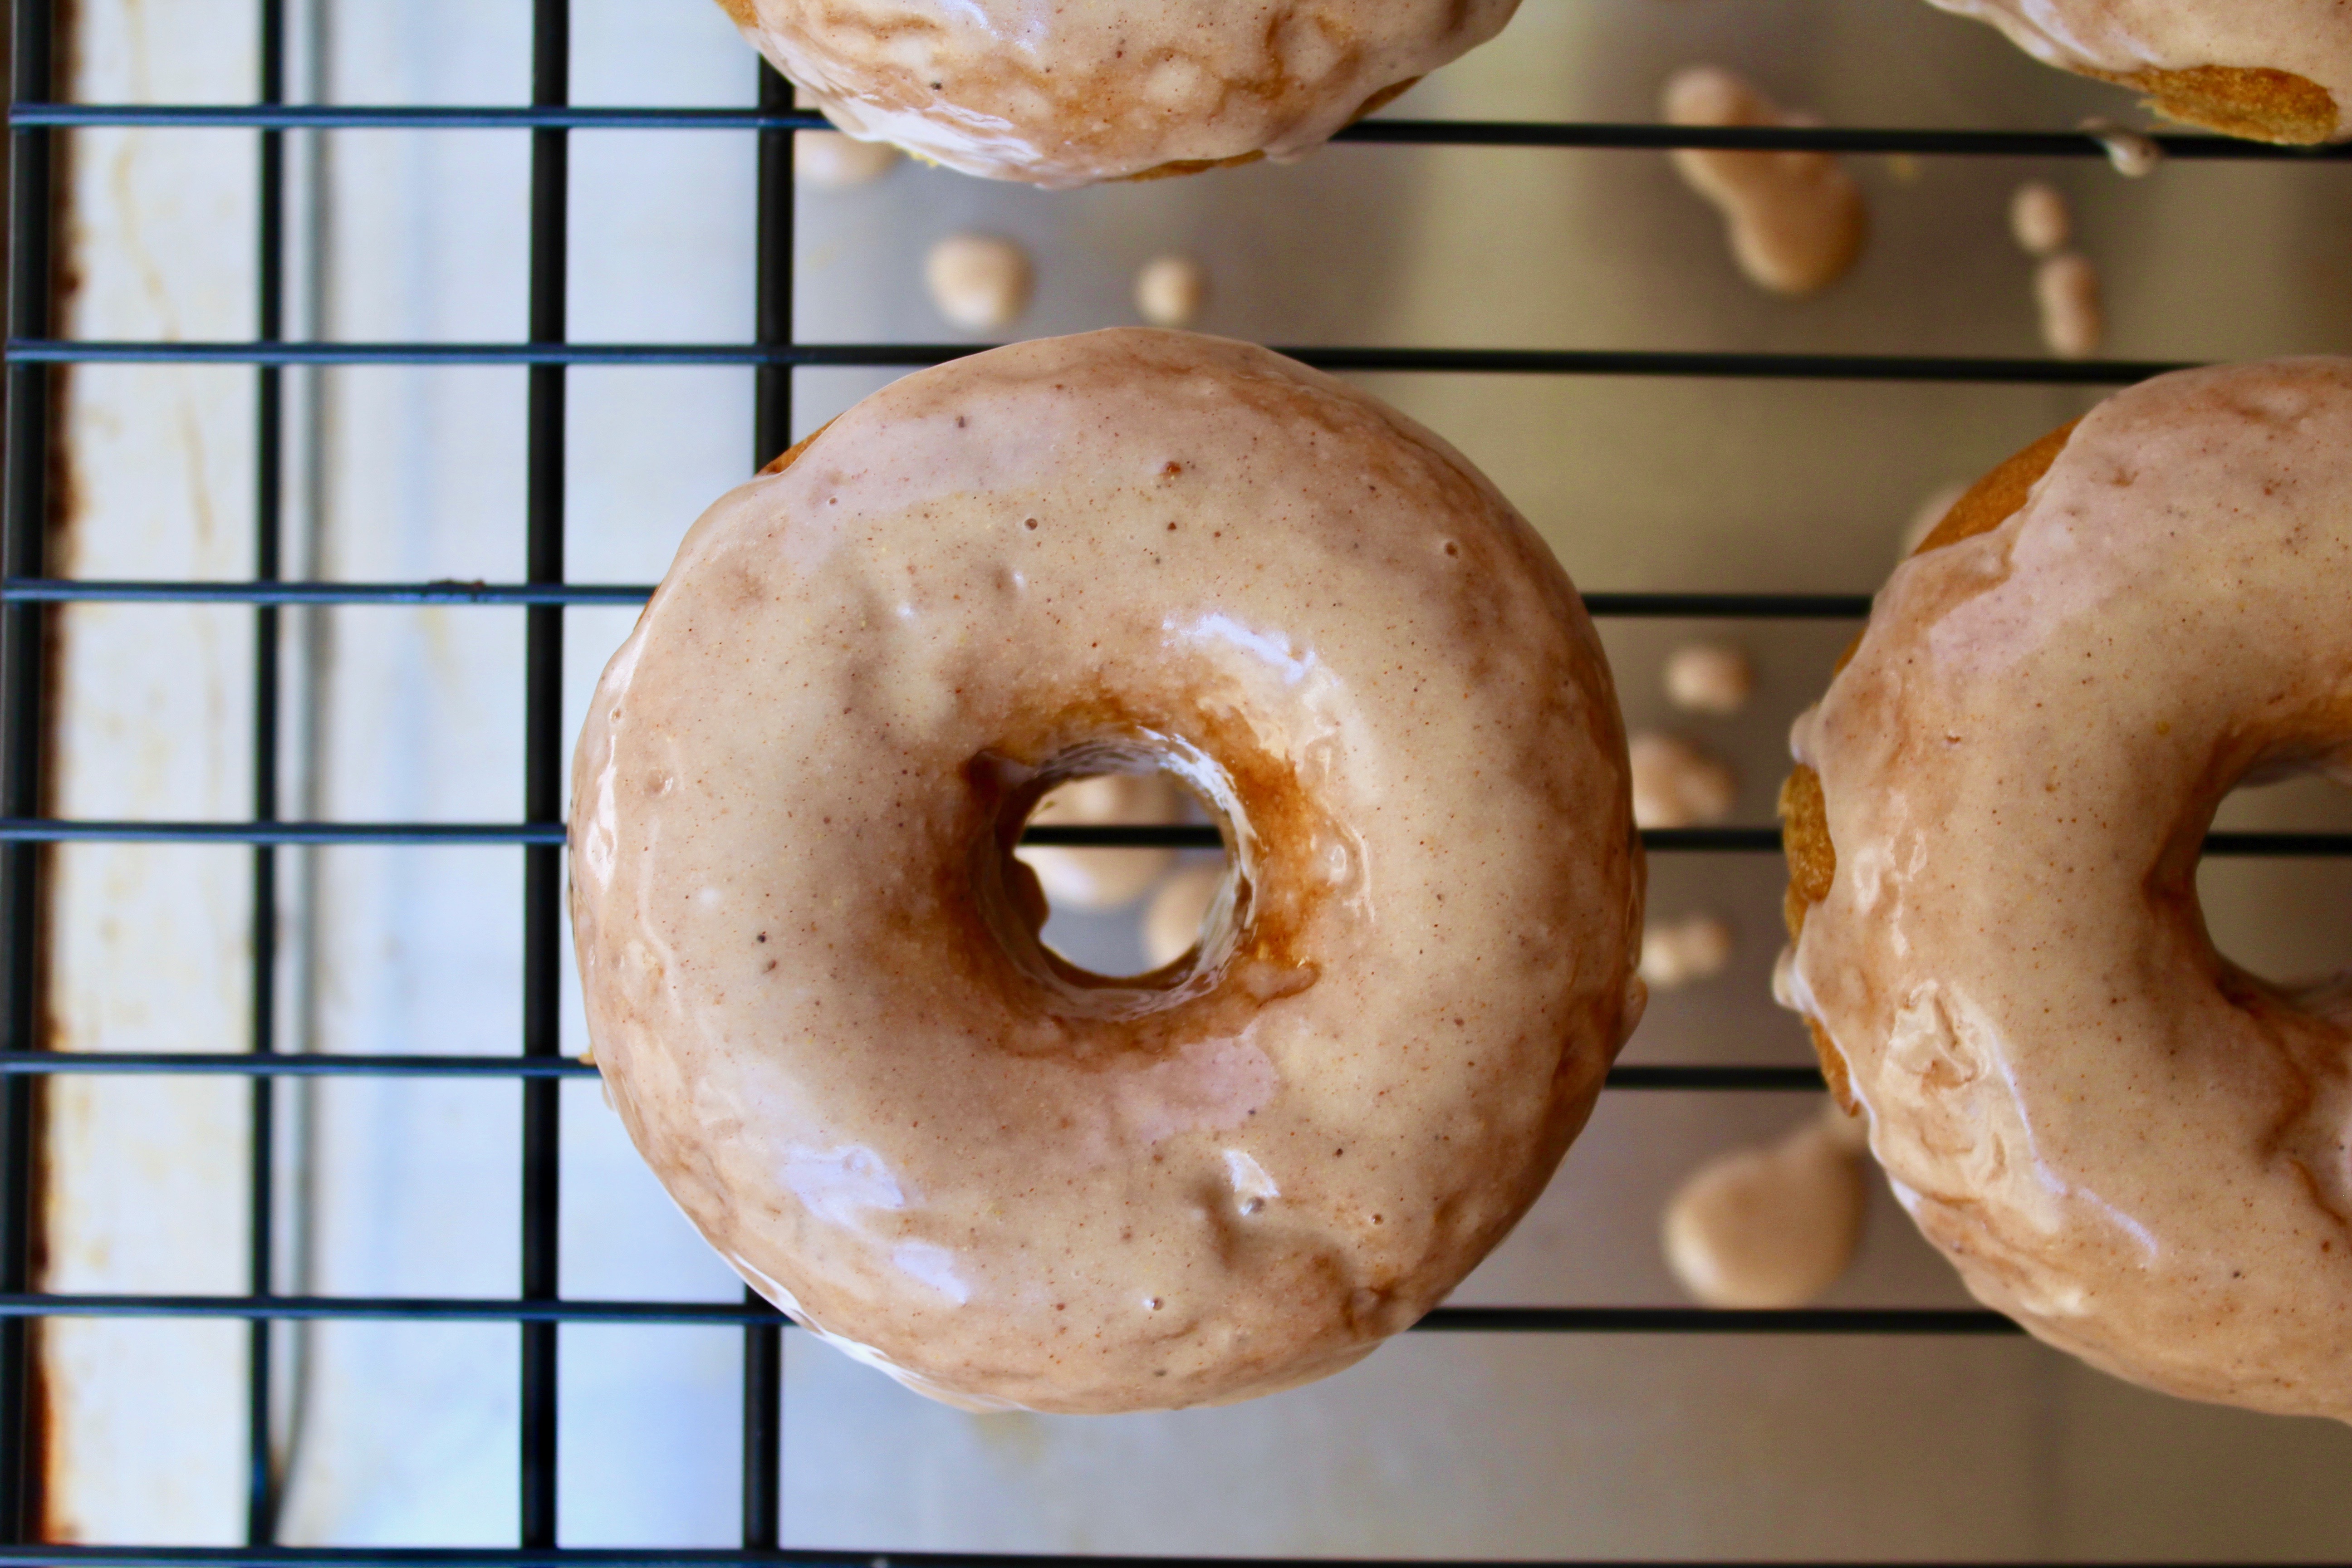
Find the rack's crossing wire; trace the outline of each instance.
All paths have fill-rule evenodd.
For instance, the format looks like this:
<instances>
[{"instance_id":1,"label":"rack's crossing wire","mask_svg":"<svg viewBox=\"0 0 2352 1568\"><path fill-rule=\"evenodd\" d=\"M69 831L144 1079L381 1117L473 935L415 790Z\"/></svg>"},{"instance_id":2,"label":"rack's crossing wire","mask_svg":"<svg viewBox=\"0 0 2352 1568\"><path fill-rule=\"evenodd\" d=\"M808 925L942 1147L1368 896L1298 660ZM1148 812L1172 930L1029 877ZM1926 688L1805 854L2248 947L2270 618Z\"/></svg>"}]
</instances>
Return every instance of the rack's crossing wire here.
<instances>
[{"instance_id":1,"label":"rack's crossing wire","mask_svg":"<svg viewBox=\"0 0 2352 1568\"><path fill-rule=\"evenodd\" d=\"M649 585L583 584L507 584L445 579L413 583L192 581L0 578L0 602L222 603L298 605L509 605L551 604L635 607L654 592ZM1603 593L1583 595L1587 611L1597 617L1735 619L1857 619L1868 613L1871 596L1860 594L1742 593Z\"/></svg>"},{"instance_id":2,"label":"rack's crossing wire","mask_svg":"<svg viewBox=\"0 0 2352 1568\"><path fill-rule=\"evenodd\" d=\"M0 1074L20 1076L120 1075L244 1076L260 1078L445 1078L530 1079L596 1077L596 1068L585 1059L520 1055L290 1054L74 1051L69 1053L0 1052ZM1820 1090L1824 1082L1815 1068L1750 1065L1660 1065L1613 1066L1606 1080L1611 1089L1781 1090Z\"/></svg>"},{"instance_id":3,"label":"rack's crossing wire","mask_svg":"<svg viewBox=\"0 0 2352 1568\"><path fill-rule=\"evenodd\" d=\"M562 584L565 575L566 368L558 362L533 364L527 374L526 551L528 577L534 584ZM526 1321L521 1329L520 1531L524 1548L552 1548L558 1535L558 1329L553 1321ZM558 1237L561 1178L559 1082L540 1077L522 1083L521 1297L531 1303L552 1302L559 1296ZM534 842L524 847L522 1054L536 1058L560 1058L560 983L563 933L562 851L556 844ZM568 287L568 131L559 124L531 130L529 329L533 341L561 342L566 333ZM544 822L562 814L563 605L550 603L526 608L524 793L526 816ZM533 0L532 100L536 107L562 107L570 98L571 0Z\"/></svg>"},{"instance_id":4,"label":"rack's crossing wire","mask_svg":"<svg viewBox=\"0 0 2352 1568\"><path fill-rule=\"evenodd\" d=\"M661 1324L688 1326L772 1325L780 1320L761 1303L559 1300L254 1296L62 1295L0 1296L0 1315L157 1319L260 1319L302 1321L419 1321L506 1322L549 1327L567 1322ZM1448 1306L1435 1309L1413 1325L1413 1331L1541 1331L1805 1335L1857 1333L2008 1335L2023 1331L2001 1315L1979 1309L1826 1308L1734 1310L1712 1308Z\"/></svg>"},{"instance_id":5,"label":"rack's crossing wire","mask_svg":"<svg viewBox=\"0 0 2352 1568\"><path fill-rule=\"evenodd\" d=\"M47 527L50 387L47 372L12 359L6 363L5 468L0 470L0 571L11 577L37 577L43 574ZM0 814L25 818L41 813L45 625L37 605L0 604ZM12 130L9 155L8 333L11 338L36 337L51 330L51 132L29 126ZM12 1053L37 1053L46 1043L40 1026L39 850L30 842L0 843L0 1045ZM0 1094L0 1292L23 1293L32 1288L35 1250L35 1080L12 1075ZM0 1541L26 1542L34 1531L35 1426L29 1324L13 1318L0 1324ZM45 98L53 89L51 0L12 0L11 100Z\"/></svg>"},{"instance_id":6,"label":"rack's crossing wire","mask_svg":"<svg viewBox=\"0 0 2352 1568\"><path fill-rule=\"evenodd\" d=\"M1564 149L1813 151L1850 154L2105 158L2114 155L2098 132L1783 126L1702 127L1618 122L1559 122L1379 118L1349 125L1334 139L1341 142ZM131 126L155 128L700 130L825 131L832 128L819 112L765 103L755 109L551 105L520 106L77 104L25 100L11 107L11 123L26 128ZM2285 146L2194 133L2158 133L2147 137L2165 158L2228 162L2352 160L2352 146Z\"/></svg>"},{"instance_id":7,"label":"rack's crossing wire","mask_svg":"<svg viewBox=\"0 0 2352 1568\"><path fill-rule=\"evenodd\" d=\"M0 819L0 843L113 842L331 846L336 845L443 845L561 847L566 833L562 821L497 824L441 823L104 821L40 818ZM1215 848L1221 845L1215 827L1198 825L1032 825L1023 834L1023 843L1060 847ZM2210 833L2203 842L2203 853L2219 857L2331 858L2352 854L2352 833L2266 831ZM1781 846L1778 829L1764 825L1642 830L1644 847L1654 852L1778 853Z\"/></svg>"},{"instance_id":8,"label":"rack's crossing wire","mask_svg":"<svg viewBox=\"0 0 2352 1568\"><path fill-rule=\"evenodd\" d=\"M2193 365L2193 362L2071 360L1935 355L1828 354L1621 350L1370 347L1271 344L1277 353L1331 373L1557 374L2095 385L2121 385ZM798 368L919 368L988 351L989 343L588 343L546 341L518 342L300 342L58 340L19 336L7 342L8 356L30 363L152 363L354 365L789 366Z\"/></svg>"},{"instance_id":9,"label":"rack's crossing wire","mask_svg":"<svg viewBox=\"0 0 2352 1568\"><path fill-rule=\"evenodd\" d=\"M793 368L923 366L983 350L984 343L802 343L793 335L793 132L825 125L763 67L757 108L588 107L569 102L569 0L533 0L532 103L489 107L284 104L285 0L262 0L258 101L236 105L68 104L51 101L53 0L13 0L5 515L0 522L0 1563L416 1565L779 1563L806 1568L1001 1568L1014 1564L1194 1568L1185 1561L781 1552L782 1319L749 1291L739 1302L577 1300L561 1295L556 1247L561 1082L595 1070L559 1053L556 980L562 960L561 678L565 609L643 603L647 585L568 583L563 561L565 374L572 365L744 365L756 373L751 457L765 461L790 442ZM518 1550L297 1550L271 1546L278 1497L269 1450L270 1325L283 1321L429 1320L514 1323L522 1336ZM342 1298L275 1294L271 1272L273 1083L325 1077L508 1079L522 1094L522 1236L517 1295L499 1299ZM524 822L487 824L279 821L278 611L284 605L520 606L526 617ZM380 364L527 366L526 582L348 583L280 580L284 368ZM284 132L426 128L522 132L531 138L529 341L499 343L290 342L284 340ZM482 1057L279 1053L275 1049L277 851L289 846L457 844L521 850L524 876L522 1037L517 1054ZM231 1319L251 1324L245 1548L34 1546L29 1324L63 1316ZM62 1072L248 1077L253 1093L248 1291L244 1296L63 1295L34 1289L34 1084ZM45 814L41 787L46 606L71 603L243 604L255 609L254 814L248 822L69 822ZM256 367L257 489L254 578L247 582L83 581L46 574L50 367L80 363L200 363ZM254 899L253 1009L245 1052L47 1052L39 1027L39 857L43 845L77 842L210 843L251 847ZM251 342L85 342L53 336L51 138L60 128L246 128L260 132L257 332ZM556 1359L562 1323L689 1323L743 1331L741 1550L605 1552L558 1548ZM753 341L747 343L574 343L565 334L568 132L614 129L744 132L758 135L758 259ZM1330 371L2117 385L2179 367L2168 362L1575 349L1307 345L1281 351ZM1349 143L1575 149L1712 148L1965 156L2100 158L2107 148L2091 133L1371 120L1341 133ZM2008 1320L1979 1310L1836 1309L1749 1312L1641 1306L1442 1307L1416 1326L1425 1331L2014 1335ZM1596 616L1856 620L1871 602L1859 593L1596 593L1585 596ZM1612 1090L1819 1092L1813 1067L1643 1064L1612 1069ZM2172 159L2332 163L2352 160L2352 145L2299 150L2191 134L2153 139ZM1032 843L1215 847L1213 827L1033 828ZM1777 849L1774 828L1744 826L1644 833L1652 851L1753 853ZM2352 834L2213 834L2211 855L2352 855Z\"/></svg>"},{"instance_id":10,"label":"rack's crossing wire","mask_svg":"<svg viewBox=\"0 0 2352 1568\"><path fill-rule=\"evenodd\" d=\"M567 1549L558 1552L429 1548L344 1549L303 1547L256 1552L213 1548L119 1547L0 1548L0 1565L55 1563L68 1568L226 1568L226 1564L253 1563L258 1568L361 1568L373 1563L393 1568L707 1568L737 1563L773 1564L777 1568L1299 1568L1297 1559L1200 1558L916 1552L877 1552L823 1548L752 1552L714 1549ZM1314 1559L1315 1568L1399 1568L1395 1560ZM1526 1568L1525 1563L1417 1561L1414 1568ZM1580 1563L1578 1568L1657 1568L1653 1563L1593 1561ZM1717 1562L1709 1568L1775 1568L1775 1564ZM1858 1562L1846 1568L1874 1568Z\"/></svg>"}]
</instances>

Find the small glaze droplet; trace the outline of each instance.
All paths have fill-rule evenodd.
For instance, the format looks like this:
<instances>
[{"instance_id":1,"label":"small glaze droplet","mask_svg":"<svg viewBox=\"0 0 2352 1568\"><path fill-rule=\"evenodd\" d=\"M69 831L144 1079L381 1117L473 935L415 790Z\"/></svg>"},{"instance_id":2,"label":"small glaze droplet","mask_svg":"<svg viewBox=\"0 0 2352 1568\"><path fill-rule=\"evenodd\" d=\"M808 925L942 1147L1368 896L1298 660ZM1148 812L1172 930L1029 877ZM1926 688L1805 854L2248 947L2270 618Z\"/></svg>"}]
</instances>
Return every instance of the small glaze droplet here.
<instances>
[{"instance_id":1,"label":"small glaze droplet","mask_svg":"<svg viewBox=\"0 0 2352 1568\"><path fill-rule=\"evenodd\" d=\"M1728 717L1741 710L1756 687L1754 670L1743 649L1724 644L1694 643L1678 647L1668 658L1663 675L1667 698L1676 708L1717 717Z\"/></svg>"},{"instance_id":2,"label":"small glaze droplet","mask_svg":"<svg viewBox=\"0 0 2352 1568\"><path fill-rule=\"evenodd\" d=\"M2033 282L2042 340L2052 353L2063 358L2086 358L2097 353L2104 337L2104 316L2099 276L2095 264L2081 253L2068 252L2052 257L2039 264Z\"/></svg>"},{"instance_id":3,"label":"small glaze droplet","mask_svg":"<svg viewBox=\"0 0 2352 1568\"><path fill-rule=\"evenodd\" d=\"M1733 949L1734 934L1728 923L1715 915L1697 914L1677 921L1654 921L1645 927L1639 965L1640 977L1650 985L1664 991L1720 975L1727 965Z\"/></svg>"},{"instance_id":4,"label":"small glaze droplet","mask_svg":"<svg viewBox=\"0 0 2352 1568\"><path fill-rule=\"evenodd\" d=\"M971 331L994 331L1009 325L1027 309L1032 287L1032 266L1026 251L1011 239L987 235L956 234L939 241L925 260L925 280L934 305L951 325Z\"/></svg>"},{"instance_id":5,"label":"small glaze droplet","mask_svg":"<svg viewBox=\"0 0 2352 1568\"><path fill-rule=\"evenodd\" d=\"M794 179L810 188L827 191L849 188L871 183L889 172L900 159L897 149L886 143L861 141L836 132L801 132L793 139Z\"/></svg>"},{"instance_id":6,"label":"small glaze droplet","mask_svg":"<svg viewBox=\"0 0 2352 1568\"><path fill-rule=\"evenodd\" d=\"M1734 259L1748 279L1769 291L1791 297L1812 293L1839 279L1857 260L1868 235L1867 209L1860 187L1832 154L1809 152L1770 153L1683 148L1670 154L1674 166L1690 186L1719 209L1727 224ZM1710 66L1691 66L1668 79L1662 96L1663 115L1671 124L1709 127L1801 126L1819 123L1809 117L1783 111L1753 85L1729 71Z\"/></svg>"},{"instance_id":7,"label":"small glaze droplet","mask_svg":"<svg viewBox=\"0 0 2352 1568\"><path fill-rule=\"evenodd\" d=\"M1702 1303L1718 1308L1790 1308L1814 1300L1844 1272L1858 1244L1866 1201L1865 1177L1855 1131L1862 1123L1830 1105L1774 1144L1732 1151L1707 1163L1685 1182L1666 1208L1663 1243L1669 1267L1685 1288Z\"/></svg>"},{"instance_id":8,"label":"small glaze droplet","mask_svg":"<svg viewBox=\"0 0 2352 1568\"><path fill-rule=\"evenodd\" d=\"M1170 255L1154 258L1142 268L1135 279L1135 301L1139 313L1150 324L1165 328L1184 328L1197 320L1206 302L1209 284L1205 268L1189 257Z\"/></svg>"},{"instance_id":9,"label":"small glaze droplet","mask_svg":"<svg viewBox=\"0 0 2352 1568\"><path fill-rule=\"evenodd\" d=\"M1737 780L1727 765L1692 742L1664 733L1645 732L1633 736L1629 745L1633 819L1639 827L1675 828L1718 823L1727 817L1736 801Z\"/></svg>"},{"instance_id":10,"label":"small glaze droplet","mask_svg":"<svg viewBox=\"0 0 2352 1568\"><path fill-rule=\"evenodd\" d=\"M2126 178L2142 178L2152 173L2163 159L2162 147L2150 137L2099 118L2083 120L2079 129L2102 142L2113 167Z\"/></svg>"},{"instance_id":11,"label":"small glaze droplet","mask_svg":"<svg viewBox=\"0 0 2352 1568\"><path fill-rule=\"evenodd\" d=\"M2012 236L2021 249L2037 258L2053 255L2064 247L2072 236L2072 214L2064 195L2048 182L2036 180L2020 184L2012 195L2009 214Z\"/></svg>"}]
</instances>

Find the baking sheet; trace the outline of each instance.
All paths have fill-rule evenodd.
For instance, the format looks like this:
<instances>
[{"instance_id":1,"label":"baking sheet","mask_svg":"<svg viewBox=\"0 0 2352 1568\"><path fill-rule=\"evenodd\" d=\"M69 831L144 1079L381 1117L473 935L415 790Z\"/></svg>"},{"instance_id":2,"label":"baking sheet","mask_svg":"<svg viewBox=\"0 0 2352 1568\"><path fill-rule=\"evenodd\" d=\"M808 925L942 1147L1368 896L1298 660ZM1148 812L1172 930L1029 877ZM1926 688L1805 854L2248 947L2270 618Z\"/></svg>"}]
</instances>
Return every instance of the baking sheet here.
<instances>
[{"instance_id":1,"label":"baking sheet","mask_svg":"<svg viewBox=\"0 0 2352 1568\"><path fill-rule=\"evenodd\" d=\"M2146 1396L2019 1341L1412 1336L1325 1384L1231 1409L1092 1421L949 1412L789 1334L784 1527L788 1543L893 1549L1492 1556L2340 1557L2352 1548L2352 1433ZM964 227L1019 237L1039 264L1024 336L1130 321L1133 268L1171 249L1208 265L1207 330L1270 342L2035 353L2027 263L2005 235L2006 195L2029 173L2059 182L2106 278L2113 353L2170 359L2352 348L2352 169L2179 164L2132 183L2093 163L1858 160L1877 233L1855 275L1818 300L1766 300L1732 271L1715 219L1652 153L1335 147L1298 165L1050 195L905 165L872 186L800 198L797 333L811 340L953 340L919 286L924 248ZM1362 378L1485 466L1588 589L1871 589L1918 502L2085 407L2069 389L1433 376ZM2117 94L2036 68L1985 31L1895 0L1529 0L1508 33L1402 100L1404 116L1646 119L1670 69L1713 58L1840 123L2052 126L2129 110ZM289 1339L288 1542L488 1545L514 1539L517 1335L499 1325L338 1323ZM507 1294L516 1287L519 1097L512 1084L341 1080L286 1089L285 1185L309 1189L282 1288L353 1294ZM370 607L289 616L290 786L323 816L499 821L520 811L520 613ZM522 373L372 366L295 378L297 569L358 580L521 576ZM505 1053L519 1038L520 865L512 851L332 849L289 857L287 1049ZM528 149L514 132L366 131L291 138L317 263L298 267L299 313L341 339L522 337ZM106 1321L51 1330L53 1525L70 1539L232 1542L241 1527L242 1327ZM227 1084L63 1079L50 1092L49 1289L236 1290L243 1279L244 1090ZM235 610L77 606L62 613L58 806L67 816L242 816L250 623ZM725 1545L734 1540L740 1335L726 1330L568 1327L562 1333L562 1537L566 1544ZM743 341L751 334L752 139L740 133L574 133L571 334L593 341ZM235 1049L244 1036L242 854L110 846L58 854L57 1042L67 1048ZM88 575L244 575L250 561L250 374L165 366L72 374L70 567ZM79 336L249 335L252 135L105 131L72 136ZM1456 1298L1485 1302L1673 1302L1654 1236L1663 1198L1696 1161L1809 1113L1793 1096L1611 1094L1538 1209ZM736 370L579 369L570 374L570 574L581 581L651 581L701 505L749 470L751 375ZM1738 766L1740 822L1768 820L1786 734L1850 627L1613 623L1603 629L1630 722L1689 733ZM337 101L512 102L528 96L529 9L510 0L341 0L306 11L298 75ZM563 1089L565 1293L724 1300L737 1289L635 1162L592 1082ZM1653 910L1721 911L1739 936L1724 978L1656 999L1627 1060L1802 1062L1802 1030L1768 1001L1780 877L1773 857L1656 857ZM238 100L252 91L251 6L216 0L83 0L74 96L91 100ZM714 5L578 0L573 95L583 103L748 103L752 66ZM2336 865L2231 865L2205 878L2221 944L2266 973L2343 965L2347 875ZM1956 1304L1965 1297L1881 1192L1840 1303ZM1736 721L1672 714L1657 684L1664 653L1703 630L1749 650L1761 687ZM2300 785L2233 800L2232 824L2347 825L2339 792ZM629 611L567 616L567 689L575 715ZM797 377L797 434L888 377L828 370Z\"/></svg>"}]
</instances>

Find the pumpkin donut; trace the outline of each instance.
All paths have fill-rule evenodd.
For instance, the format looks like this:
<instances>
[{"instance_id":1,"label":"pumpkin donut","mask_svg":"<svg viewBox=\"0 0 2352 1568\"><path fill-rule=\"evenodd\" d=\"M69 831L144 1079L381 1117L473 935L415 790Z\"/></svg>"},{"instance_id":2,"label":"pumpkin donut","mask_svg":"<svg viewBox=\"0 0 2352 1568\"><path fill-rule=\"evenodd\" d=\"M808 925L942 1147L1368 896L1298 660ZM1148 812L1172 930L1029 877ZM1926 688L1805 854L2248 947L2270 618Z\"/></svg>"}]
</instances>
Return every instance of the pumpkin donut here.
<instances>
[{"instance_id":1,"label":"pumpkin donut","mask_svg":"<svg viewBox=\"0 0 2352 1568\"><path fill-rule=\"evenodd\" d=\"M974 174L1056 187L1198 172L1266 158L1293 161L1403 91L1423 75L1496 35L1510 18L1519 0L1283 0L1244 5L1220 0L719 0L744 35L842 130L862 140L891 142L929 161Z\"/></svg>"},{"instance_id":2,"label":"pumpkin donut","mask_svg":"<svg viewBox=\"0 0 2352 1568\"><path fill-rule=\"evenodd\" d=\"M1834 1089L1870 1119L1872 1146L1922 1232L1954 1261L1973 1293L2051 1343L2158 1390L2259 1409L2352 1419L2352 1016L2340 982L2300 992L2257 979L2218 955L2204 929L2193 879L2206 828L2233 785L2294 768L2343 768L2352 737L2352 358L2315 358L2178 373L2128 389L1987 475L1894 574L1822 700L1795 724L1796 771L1784 793L1793 950L1781 967L1782 999L1806 1016Z\"/></svg>"},{"instance_id":3,"label":"pumpkin donut","mask_svg":"<svg viewBox=\"0 0 2352 1568\"><path fill-rule=\"evenodd\" d=\"M1941 8L1990 22L2032 55L2050 64L2141 91L2151 108L2171 119L2246 139L2284 143L2315 143L2352 138L2352 8L2339 0L1930 0Z\"/></svg>"},{"instance_id":4,"label":"pumpkin donut","mask_svg":"<svg viewBox=\"0 0 2352 1568\"><path fill-rule=\"evenodd\" d=\"M576 753L571 843L574 931L594 1057L629 1134L683 1210L749 1282L797 1319L923 1392L967 1404L1081 1413L1182 1406L1264 1394L1340 1370L1421 1317L1482 1258L1536 1197L1584 1120L1640 1008L1641 871L1622 731L1600 644L1568 579L1521 517L1453 447L1356 390L1262 349L1181 332L1127 329L1021 343L908 375L851 410L701 518L594 695ZM1013 847L1039 799L1075 778L1167 773L1222 822L1231 864L1192 951L1150 976L1115 980L1073 969L1038 940L1045 901Z\"/></svg>"}]
</instances>

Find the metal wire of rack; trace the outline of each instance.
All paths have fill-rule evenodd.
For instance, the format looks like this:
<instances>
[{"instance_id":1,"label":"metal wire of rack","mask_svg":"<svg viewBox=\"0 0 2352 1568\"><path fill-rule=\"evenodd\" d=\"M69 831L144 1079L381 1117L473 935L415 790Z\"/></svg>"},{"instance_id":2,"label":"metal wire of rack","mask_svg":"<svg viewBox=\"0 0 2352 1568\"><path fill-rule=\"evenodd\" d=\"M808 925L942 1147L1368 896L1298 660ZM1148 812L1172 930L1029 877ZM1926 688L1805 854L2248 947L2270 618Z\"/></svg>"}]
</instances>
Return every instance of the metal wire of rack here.
<instances>
[{"instance_id":1,"label":"metal wire of rack","mask_svg":"<svg viewBox=\"0 0 2352 1568\"><path fill-rule=\"evenodd\" d=\"M0 1564L560 1564L787 1563L918 1568L1023 1559L781 1549L782 1316L747 1289L741 1303L563 1300L557 1288L559 1083L595 1070L559 1053L556 989L562 956L561 669L566 608L641 603L647 586L568 582L564 545L565 371L572 365L746 365L754 368L753 465L790 444L794 368L923 366L979 350L970 344L794 342L793 133L825 128L767 68L755 109L583 108L569 103L570 0L534 0L531 101L528 107L342 106L286 103L287 0L260 0L259 81L255 102L224 107L53 102L58 0L12 0L5 490L0 490ZM272 1322L309 1319L513 1322L520 1332L520 1542L513 1550L277 1547L269 1426ZM514 1079L523 1093L520 1290L512 1299L358 1298L286 1295L272 1290L274 1088L279 1079L330 1076ZM520 607L525 615L525 821L501 824L295 822L279 817L278 615L287 605L457 605ZM290 367L391 363L528 366L525 582L297 583L281 577L283 370ZM285 132L372 128L512 130L531 138L528 342L501 343L287 342ZM275 1051L277 851L297 845L511 845L525 871L521 1047L506 1057L295 1055ZM56 1546L35 1541L37 1450L28 1324L65 1316L230 1319L250 1326L243 1548ZM248 1289L243 1296L66 1295L36 1291L35 1089L61 1073L216 1075L252 1080ZM249 605L256 647L251 818L241 822L85 821L43 816L46 606L76 601ZM82 581L47 575L52 365L132 362L253 366L257 434L253 576L243 582ZM208 1053L49 1052L41 1034L41 846L87 841L212 842L251 848L251 1016L244 1051ZM258 132L257 336L241 342L89 342L55 337L53 136L95 126L247 129ZM556 1445L558 1330L566 1322L740 1326L744 1338L740 1549L607 1551L557 1546ZM740 345L578 344L566 336L568 132L622 129L751 132L758 137L755 335ZM1282 351L1325 370L2114 385L2177 368L2164 363L1948 357L1305 346ZM1651 150L1688 147L1961 156L2105 157L2090 133L1373 120L1341 133L1364 143ZM1570 1306L1439 1308L1419 1331L1668 1334L2012 1334L2008 1320L1974 1309L1817 1309L1762 1311ZM1586 606L1601 617L1859 619L1864 595L1720 593L1589 593ZM1819 1090L1811 1067L1619 1066L1611 1090ZM2291 149L2195 135L2154 138L2172 159L2352 161L2352 147ZM2246 856L2347 856L2352 833L2214 833L2207 853ZM1209 828L1043 827L1028 836L1039 844L1215 846ZM1652 852L1755 853L1779 849L1772 826L1646 832ZM1171 1568L1174 1559L1055 1557L1070 1568Z\"/></svg>"}]
</instances>

